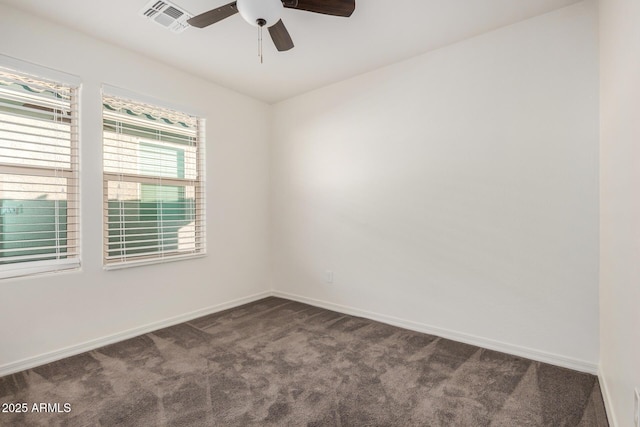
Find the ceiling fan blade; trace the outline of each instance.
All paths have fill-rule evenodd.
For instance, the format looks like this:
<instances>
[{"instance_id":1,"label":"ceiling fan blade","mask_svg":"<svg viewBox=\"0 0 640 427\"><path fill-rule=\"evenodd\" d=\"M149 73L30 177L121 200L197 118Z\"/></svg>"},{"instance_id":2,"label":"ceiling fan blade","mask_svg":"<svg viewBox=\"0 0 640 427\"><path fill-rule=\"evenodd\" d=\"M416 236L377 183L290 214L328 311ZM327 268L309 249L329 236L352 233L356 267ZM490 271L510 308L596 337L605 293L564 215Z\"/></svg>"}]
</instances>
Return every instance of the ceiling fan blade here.
<instances>
[{"instance_id":1,"label":"ceiling fan blade","mask_svg":"<svg viewBox=\"0 0 640 427\"><path fill-rule=\"evenodd\" d=\"M294 46L293 42L282 20L280 20L275 24L268 28L271 37L278 51L286 51L292 49Z\"/></svg>"},{"instance_id":2,"label":"ceiling fan blade","mask_svg":"<svg viewBox=\"0 0 640 427\"><path fill-rule=\"evenodd\" d=\"M301 10L336 16L347 17L351 16L351 15L355 9L355 0L283 0L284 7Z\"/></svg>"},{"instance_id":3,"label":"ceiling fan blade","mask_svg":"<svg viewBox=\"0 0 640 427\"><path fill-rule=\"evenodd\" d=\"M218 22L224 19L237 13L238 11L235 0L234 2L225 5L201 14L187 20L190 25L199 28L203 28Z\"/></svg>"}]
</instances>

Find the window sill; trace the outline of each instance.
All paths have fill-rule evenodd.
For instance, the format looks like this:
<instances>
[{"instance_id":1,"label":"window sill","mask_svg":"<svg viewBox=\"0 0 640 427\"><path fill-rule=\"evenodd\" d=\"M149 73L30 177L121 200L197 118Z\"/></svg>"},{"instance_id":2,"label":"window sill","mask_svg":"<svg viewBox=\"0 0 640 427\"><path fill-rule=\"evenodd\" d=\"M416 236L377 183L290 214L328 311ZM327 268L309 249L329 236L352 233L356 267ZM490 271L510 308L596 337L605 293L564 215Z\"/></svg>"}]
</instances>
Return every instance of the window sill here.
<instances>
[{"instance_id":1,"label":"window sill","mask_svg":"<svg viewBox=\"0 0 640 427\"><path fill-rule=\"evenodd\" d=\"M148 265L158 264L162 264L170 262L193 259L202 258L206 256L206 252L204 253L192 254L180 255L168 256L161 258L155 258L121 262L117 263L104 265L103 269L107 271L113 270L117 270Z\"/></svg>"}]
</instances>

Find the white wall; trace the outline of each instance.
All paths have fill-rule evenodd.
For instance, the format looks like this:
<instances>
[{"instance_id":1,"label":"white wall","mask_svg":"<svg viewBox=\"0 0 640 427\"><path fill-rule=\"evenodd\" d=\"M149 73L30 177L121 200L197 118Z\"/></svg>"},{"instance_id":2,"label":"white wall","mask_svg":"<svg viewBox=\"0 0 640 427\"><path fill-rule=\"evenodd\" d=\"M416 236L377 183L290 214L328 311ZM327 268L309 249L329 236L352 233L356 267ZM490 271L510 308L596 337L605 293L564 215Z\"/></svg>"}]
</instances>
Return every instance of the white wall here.
<instances>
[{"instance_id":1,"label":"white wall","mask_svg":"<svg viewBox=\"0 0 640 427\"><path fill-rule=\"evenodd\" d=\"M411 321L416 327L436 327L511 351L534 349L559 363L595 371L598 358L598 92L596 14L591 2L571 6L276 104L271 159L273 287L282 293ZM334 270L334 284L323 282L323 271Z\"/></svg>"},{"instance_id":2,"label":"white wall","mask_svg":"<svg viewBox=\"0 0 640 427\"><path fill-rule=\"evenodd\" d=\"M0 284L0 372L20 367L19 361L180 315L262 292L267 290L267 253L268 160L269 106L122 49L101 42L70 30L0 5L0 53L76 75L82 79L81 131L82 271L29 278L4 280ZM202 112L207 119L207 222L208 256L200 259L114 271L102 271L102 249L101 112L100 86L105 83Z\"/></svg>"},{"instance_id":3,"label":"white wall","mask_svg":"<svg viewBox=\"0 0 640 427\"><path fill-rule=\"evenodd\" d=\"M640 386L640 116L640 3L635 0L600 0L600 45L601 141L600 145L601 185L601 220L600 307L601 375L609 401L609 415L614 417L620 427L633 426L633 389Z\"/></svg>"}]
</instances>

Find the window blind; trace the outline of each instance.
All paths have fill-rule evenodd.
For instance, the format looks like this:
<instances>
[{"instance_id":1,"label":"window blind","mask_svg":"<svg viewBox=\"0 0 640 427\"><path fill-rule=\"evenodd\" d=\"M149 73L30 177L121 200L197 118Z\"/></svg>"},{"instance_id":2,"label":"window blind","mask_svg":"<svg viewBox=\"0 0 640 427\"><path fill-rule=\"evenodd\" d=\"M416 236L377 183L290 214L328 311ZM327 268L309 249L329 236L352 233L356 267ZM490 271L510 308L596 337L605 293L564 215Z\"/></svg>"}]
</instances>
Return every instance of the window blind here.
<instances>
[{"instance_id":1,"label":"window blind","mask_svg":"<svg viewBox=\"0 0 640 427\"><path fill-rule=\"evenodd\" d=\"M0 68L0 278L4 278L79 267L79 265L78 118L78 88L42 79L6 69Z\"/></svg>"},{"instance_id":2,"label":"window blind","mask_svg":"<svg viewBox=\"0 0 640 427\"><path fill-rule=\"evenodd\" d=\"M113 96L103 96L104 258L105 268L119 268L138 264L167 261L204 254L205 250L204 167L204 120L183 113Z\"/></svg>"}]
</instances>

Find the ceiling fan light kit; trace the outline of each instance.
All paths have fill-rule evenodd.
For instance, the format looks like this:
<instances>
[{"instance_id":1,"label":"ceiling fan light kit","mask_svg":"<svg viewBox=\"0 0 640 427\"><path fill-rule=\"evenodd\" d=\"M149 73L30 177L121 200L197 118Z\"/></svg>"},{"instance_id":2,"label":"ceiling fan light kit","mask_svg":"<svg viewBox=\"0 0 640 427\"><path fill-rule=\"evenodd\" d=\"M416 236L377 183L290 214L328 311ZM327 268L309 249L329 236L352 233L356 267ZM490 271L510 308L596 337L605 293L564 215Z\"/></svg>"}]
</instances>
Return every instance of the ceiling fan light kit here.
<instances>
[{"instance_id":1,"label":"ceiling fan light kit","mask_svg":"<svg viewBox=\"0 0 640 427\"><path fill-rule=\"evenodd\" d=\"M237 13L241 15L246 22L261 29L266 26L272 39L278 51L287 51L295 46L281 18L284 8L294 9L334 16L349 17L355 9L355 0L238 0L200 14L188 20L189 25L198 28L204 28L220 21ZM259 55L262 61L261 32L259 32Z\"/></svg>"},{"instance_id":2,"label":"ceiling fan light kit","mask_svg":"<svg viewBox=\"0 0 640 427\"><path fill-rule=\"evenodd\" d=\"M237 0L237 7L239 14L243 17L245 21L254 26L263 26L270 27L276 24L280 19L284 8L281 0Z\"/></svg>"}]
</instances>

